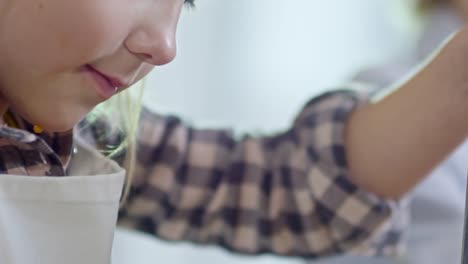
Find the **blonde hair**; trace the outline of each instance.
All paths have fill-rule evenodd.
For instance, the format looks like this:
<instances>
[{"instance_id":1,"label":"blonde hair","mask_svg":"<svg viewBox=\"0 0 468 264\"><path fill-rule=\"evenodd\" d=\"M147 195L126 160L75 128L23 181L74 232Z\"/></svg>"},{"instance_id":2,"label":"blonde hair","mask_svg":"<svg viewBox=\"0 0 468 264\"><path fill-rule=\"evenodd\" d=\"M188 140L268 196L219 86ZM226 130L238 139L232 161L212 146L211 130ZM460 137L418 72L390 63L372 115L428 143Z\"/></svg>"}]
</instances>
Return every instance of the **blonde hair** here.
<instances>
[{"instance_id":1,"label":"blonde hair","mask_svg":"<svg viewBox=\"0 0 468 264\"><path fill-rule=\"evenodd\" d=\"M121 201L121 206L125 205L125 203L128 197L135 169L137 145L138 124L142 106L142 97L145 84L145 78L139 82L114 96L109 100L97 106L87 117L90 124L103 119L110 125L104 135L98 135L97 142L101 140L105 142L107 137L114 135L124 136L121 140L114 145L106 145L99 149L104 155L112 159L124 154L123 165L126 171L125 183Z\"/></svg>"}]
</instances>

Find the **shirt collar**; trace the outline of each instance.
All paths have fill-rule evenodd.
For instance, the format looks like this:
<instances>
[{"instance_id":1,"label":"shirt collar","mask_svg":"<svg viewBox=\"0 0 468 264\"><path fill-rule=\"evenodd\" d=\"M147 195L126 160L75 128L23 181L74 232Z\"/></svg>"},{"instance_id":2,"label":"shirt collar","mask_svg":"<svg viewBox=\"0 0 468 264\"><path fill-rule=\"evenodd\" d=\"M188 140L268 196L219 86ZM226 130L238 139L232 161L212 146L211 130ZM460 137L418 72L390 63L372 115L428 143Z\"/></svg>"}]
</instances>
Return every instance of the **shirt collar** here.
<instances>
[{"instance_id":1,"label":"shirt collar","mask_svg":"<svg viewBox=\"0 0 468 264\"><path fill-rule=\"evenodd\" d=\"M23 171L30 175L56 175L58 174L63 175L71 158L73 143L73 131L59 132L50 133L45 131L39 134L33 133L33 125L28 122L20 116L10 111L10 115L14 118L17 128L12 128L5 125L0 125L0 152L12 149L16 149L16 152L21 154L22 158L15 158L10 155L1 157L3 165L7 163L9 168L14 168L14 170L4 169L0 168L1 173L16 173L19 171ZM33 155L30 153L37 153Z\"/></svg>"}]
</instances>

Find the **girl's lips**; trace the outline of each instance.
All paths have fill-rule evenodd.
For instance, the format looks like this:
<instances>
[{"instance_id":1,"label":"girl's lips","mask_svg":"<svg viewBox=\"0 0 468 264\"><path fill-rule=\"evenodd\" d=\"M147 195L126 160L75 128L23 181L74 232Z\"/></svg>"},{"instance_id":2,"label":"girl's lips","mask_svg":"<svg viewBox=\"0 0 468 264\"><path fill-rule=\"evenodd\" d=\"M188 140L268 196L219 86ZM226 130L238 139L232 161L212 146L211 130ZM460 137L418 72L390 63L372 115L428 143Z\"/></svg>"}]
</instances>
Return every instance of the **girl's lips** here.
<instances>
[{"instance_id":1,"label":"girl's lips","mask_svg":"<svg viewBox=\"0 0 468 264\"><path fill-rule=\"evenodd\" d=\"M118 88L124 86L118 80L110 78L92 67L93 66L87 65L85 67L87 74L89 74L95 82L97 84L96 86L96 90L99 95L103 100L107 100L113 96L116 92Z\"/></svg>"}]
</instances>

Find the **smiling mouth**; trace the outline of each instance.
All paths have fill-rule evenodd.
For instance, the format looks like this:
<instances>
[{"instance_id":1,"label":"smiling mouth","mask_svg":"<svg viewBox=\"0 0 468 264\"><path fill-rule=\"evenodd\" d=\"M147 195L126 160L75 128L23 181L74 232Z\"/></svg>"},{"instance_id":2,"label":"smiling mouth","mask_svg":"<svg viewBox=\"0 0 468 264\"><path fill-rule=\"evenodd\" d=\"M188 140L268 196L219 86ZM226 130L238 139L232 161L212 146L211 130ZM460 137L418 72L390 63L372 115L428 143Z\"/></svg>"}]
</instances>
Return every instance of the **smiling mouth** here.
<instances>
[{"instance_id":1,"label":"smiling mouth","mask_svg":"<svg viewBox=\"0 0 468 264\"><path fill-rule=\"evenodd\" d=\"M113 96L117 91L120 85L121 84L117 82L112 80L112 79L101 72L97 70L93 67L89 65L85 65L85 71L88 76L93 80L96 85L94 85L94 89L95 88L97 93L102 100L107 100Z\"/></svg>"}]
</instances>

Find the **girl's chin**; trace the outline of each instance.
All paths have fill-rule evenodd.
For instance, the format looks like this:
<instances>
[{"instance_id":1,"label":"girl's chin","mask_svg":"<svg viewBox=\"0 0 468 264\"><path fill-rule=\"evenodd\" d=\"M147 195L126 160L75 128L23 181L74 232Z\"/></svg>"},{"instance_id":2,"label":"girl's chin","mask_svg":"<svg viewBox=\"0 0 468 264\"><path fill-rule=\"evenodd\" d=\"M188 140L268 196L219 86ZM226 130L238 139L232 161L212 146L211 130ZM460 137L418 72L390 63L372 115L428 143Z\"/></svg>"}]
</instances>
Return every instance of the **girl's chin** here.
<instances>
[{"instance_id":1,"label":"girl's chin","mask_svg":"<svg viewBox=\"0 0 468 264\"><path fill-rule=\"evenodd\" d=\"M72 130L84 117L88 113L88 109L84 107L71 109L70 107L68 108L61 109L61 105L56 105L55 110L49 109L42 105L42 109L46 109L46 110L38 113L37 108L28 109L24 109L13 107L12 106L12 110L31 124L39 127L43 130L49 132L64 132Z\"/></svg>"},{"instance_id":2,"label":"girl's chin","mask_svg":"<svg viewBox=\"0 0 468 264\"><path fill-rule=\"evenodd\" d=\"M66 132L72 130L75 125L78 124L81 119L76 119L71 120L71 119L62 120L52 119L53 120L48 120L43 122L39 121L36 122L27 120L30 122L30 123L37 126L41 129L48 132L58 132L58 133L62 132Z\"/></svg>"}]
</instances>

